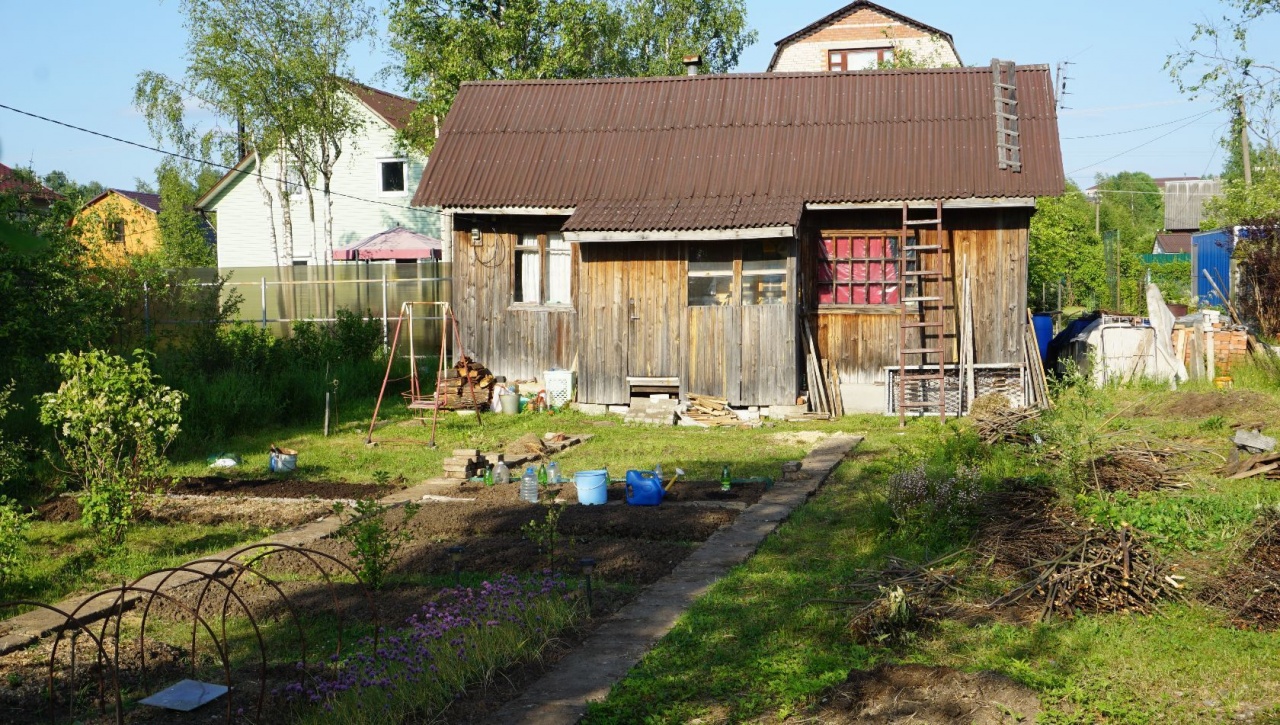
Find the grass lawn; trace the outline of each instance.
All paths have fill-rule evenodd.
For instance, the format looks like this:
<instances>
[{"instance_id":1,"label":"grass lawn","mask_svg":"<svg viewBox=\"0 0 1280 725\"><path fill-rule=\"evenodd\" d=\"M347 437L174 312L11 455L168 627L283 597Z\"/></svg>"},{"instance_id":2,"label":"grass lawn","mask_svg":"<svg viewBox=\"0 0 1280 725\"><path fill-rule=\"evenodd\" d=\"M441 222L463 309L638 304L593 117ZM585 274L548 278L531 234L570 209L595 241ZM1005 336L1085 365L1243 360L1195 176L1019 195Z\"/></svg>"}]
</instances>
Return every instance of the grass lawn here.
<instances>
[{"instance_id":1,"label":"grass lawn","mask_svg":"<svg viewBox=\"0 0 1280 725\"><path fill-rule=\"evenodd\" d=\"M1192 485L1186 490L1125 496L1084 493L1075 502L1077 510L1103 524L1127 521L1149 533L1150 544L1188 574L1188 603L1165 605L1152 616L1104 615L1033 624L1002 623L997 617L943 621L896 645L860 645L848 629L852 609L814 601L850 597L845 586L892 555L919 562L968 546L968 536L926 540L901 535L886 501L887 479L914 455L933 455L949 447L975 455L990 482L1015 477L1056 478L1062 491L1073 492L1061 470L1043 466L1011 445L970 451L952 426L916 422L903 431L880 419L852 419L840 425L870 430L866 443L834 473L826 487L764 543L759 553L715 586L589 715L588 723L640 722L653 723L766 721L809 717L825 695L854 669L868 669L882 663L914 663L1002 673L1036 690L1046 711L1041 721L1130 723L1227 721L1240 714L1280 722L1280 634L1234 630L1223 613L1195 601L1194 592L1242 546L1242 535L1262 512L1280 505L1280 486L1264 480L1224 481L1211 474L1216 460L1210 453L1185 477ZM1226 454L1231 426L1253 416L1269 427L1280 421L1280 398L1273 389L1222 393L1206 389L1189 391L1213 410L1201 416L1187 412L1185 393L1137 387L1107 392L1061 413L1064 424L1099 427L1098 451L1118 440L1172 440ZM976 583L959 598L975 603L993 599L989 581Z\"/></svg>"}]
</instances>

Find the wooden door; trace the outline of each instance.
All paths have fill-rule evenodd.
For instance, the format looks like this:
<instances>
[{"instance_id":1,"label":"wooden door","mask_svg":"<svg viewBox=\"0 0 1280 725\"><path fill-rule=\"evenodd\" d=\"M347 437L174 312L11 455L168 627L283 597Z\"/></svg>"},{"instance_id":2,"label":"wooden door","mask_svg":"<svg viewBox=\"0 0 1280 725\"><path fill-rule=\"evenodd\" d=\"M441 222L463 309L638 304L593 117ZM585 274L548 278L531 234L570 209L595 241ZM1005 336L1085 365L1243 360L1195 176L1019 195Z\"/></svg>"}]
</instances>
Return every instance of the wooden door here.
<instances>
[{"instance_id":1,"label":"wooden door","mask_svg":"<svg viewBox=\"0 0 1280 725\"><path fill-rule=\"evenodd\" d=\"M736 306L692 306L687 308L687 338L688 342L686 359L685 392L690 393L725 398L735 405L741 405L741 357L743 348L741 338L741 308Z\"/></svg>"},{"instance_id":2,"label":"wooden door","mask_svg":"<svg viewBox=\"0 0 1280 725\"><path fill-rule=\"evenodd\" d=\"M630 343L628 268L631 264L626 244L580 244L581 262L579 270L578 300L580 345L578 363L578 400L585 403L622 405L629 401L629 389L626 381Z\"/></svg>"},{"instance_id":3,"label":"wooden door","mask_svg":"<svg viewBox=\"0 0 1280 725\"><path fill-rule=\"evenodd\" d=\"M628 245L631 259L627 283L627 309L629 329L628 375L633 377L676 378L680 377L681 315L683 308L683 277L680 246L674 243L642 243Z\"/></svg>"},{"instance_id":4,"label":"wooden door","mask_svg":"<svg viewBox=\"0 0 1280 725\"><path fill-rule=\"evenodd\" d=\"M741 312L741 404L765 406L794 404L798 385L798 350L796 341L797 307L793 304L743 305Z\"/></svg>"}]
</instances>

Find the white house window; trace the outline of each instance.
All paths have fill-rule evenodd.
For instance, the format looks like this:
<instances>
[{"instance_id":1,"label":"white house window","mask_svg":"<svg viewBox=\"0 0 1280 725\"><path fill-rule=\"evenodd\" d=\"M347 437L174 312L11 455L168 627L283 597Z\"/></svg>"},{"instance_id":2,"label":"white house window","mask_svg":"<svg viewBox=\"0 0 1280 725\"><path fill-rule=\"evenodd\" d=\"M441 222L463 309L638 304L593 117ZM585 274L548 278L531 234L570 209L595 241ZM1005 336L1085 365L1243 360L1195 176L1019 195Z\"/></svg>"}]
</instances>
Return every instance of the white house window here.
<instances>
[{"instance_id":1,"label":"white house window","mask_svg":"<svg viewBox=\"0 0 1280 725\"><path fill-rule=\"evenodd\" d=\"M890 46L881 48L851 49L832 50L828 51L828 70L834 72L865 70L876 69L881 64L893 61L894 51Z\"/></svg>"},{"instance_id":2,"label":"white house window","mask_svg":"<svg viewBox=\"0 0 1280 725\"><path fill-rule=\"evenodd\" d=\"M513 301L518 304L572 305L572 248L560 232L542 234L528 232L521 234L515 248L513 290Z\"/></svg>"},{"instance_id":3,"label":"white house window","mask_svg":"<svg viewBox=\"0 0 1280 725\"><path fill-rule=\"evenodd\" d=\"M384 193L403 193L406 189L406 159L401 159L380 160L380 190Z\"/></svg>"}]
</instances>

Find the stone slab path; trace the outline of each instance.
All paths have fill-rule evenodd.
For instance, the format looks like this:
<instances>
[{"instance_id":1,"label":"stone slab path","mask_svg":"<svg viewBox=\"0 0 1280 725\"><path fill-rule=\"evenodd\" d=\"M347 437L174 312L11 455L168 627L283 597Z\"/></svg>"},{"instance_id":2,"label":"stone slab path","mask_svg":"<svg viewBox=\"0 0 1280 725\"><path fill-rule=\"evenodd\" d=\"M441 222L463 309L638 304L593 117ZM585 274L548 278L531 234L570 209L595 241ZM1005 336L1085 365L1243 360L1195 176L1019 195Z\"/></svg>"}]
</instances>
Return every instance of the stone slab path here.
<instances>
[{"instance_id":1,"label":"stone slab path","mask_svg":"<svg viewBox=\"0 0 1280 725\"><path fill-rule=\"evenodd\" d=\"M639 597L605 620L583 644L487 720L500 725L566 725L578 722L586 712L588 701L603 699L613 684L618 681L673 627L685 610L733 567L746 561L764 540L823 484L845 455L864 439L840 434L820 441L803 462L800 480L781 482L727 526L713 535L670 574L641 593Z\"/></svg>"}]
</instances>

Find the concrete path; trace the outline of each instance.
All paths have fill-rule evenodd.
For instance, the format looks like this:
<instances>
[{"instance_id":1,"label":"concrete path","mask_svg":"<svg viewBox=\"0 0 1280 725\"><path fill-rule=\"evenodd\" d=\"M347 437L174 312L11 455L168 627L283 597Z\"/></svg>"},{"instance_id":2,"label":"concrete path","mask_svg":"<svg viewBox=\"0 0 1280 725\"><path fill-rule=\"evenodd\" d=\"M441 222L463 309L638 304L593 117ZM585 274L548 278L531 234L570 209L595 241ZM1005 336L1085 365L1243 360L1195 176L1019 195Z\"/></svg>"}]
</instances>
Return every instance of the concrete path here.
<instances>
[{"instance_id":1,"label":"concrete path","mask_svg":"<svg viewBox=\"0 0 1280 725\"><path fill-rule=\"evenodd\" d=\"M713 535L669 574L601 624L586 641L487 721L497 724L564 725L578 722L585 713L589 701L603 699L613 684L621 679L674 625L687 608L727 572L750 557L762 541L817 490L847 453L863 440L859 437L841 435L823 439L803 461L801 480L781 482L745 511L731 524Z\"/></svg>"}]
</instances>

